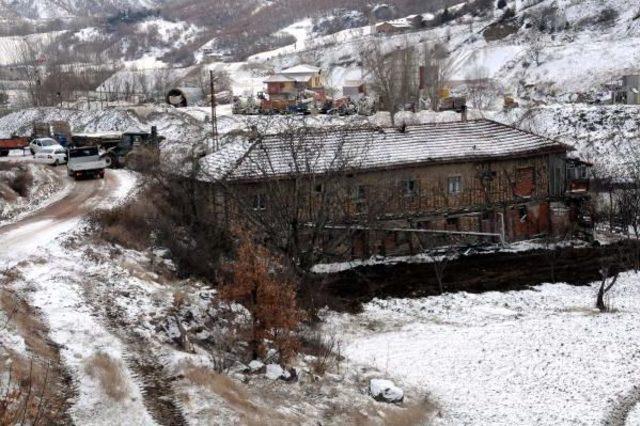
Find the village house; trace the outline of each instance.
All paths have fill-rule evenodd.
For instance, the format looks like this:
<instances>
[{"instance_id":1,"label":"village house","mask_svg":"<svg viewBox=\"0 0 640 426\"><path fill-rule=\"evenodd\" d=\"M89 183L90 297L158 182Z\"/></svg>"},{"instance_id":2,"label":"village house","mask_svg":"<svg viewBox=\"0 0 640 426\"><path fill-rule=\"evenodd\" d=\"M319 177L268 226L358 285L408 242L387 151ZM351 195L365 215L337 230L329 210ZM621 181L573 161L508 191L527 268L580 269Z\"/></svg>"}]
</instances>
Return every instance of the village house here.
<instances>
[{"instance_id":1,"label":"village house","mask_svg":"<svg viewBox=\"0 0 640 426\"><path fill-rule=\"evenodd\" d=\"M413 28L409 23L405 22L390 22L389 21L380 23L375 26L375 33L380 34L385 34L387 35L392 34L396 34L409 31L413 29Z\"/></svg>"},{"instance_id":2,"label":"village house","mask_svg":"<svg viewBox=\"0 0 640 426\"><path fill-rule=\"evenodd\" d=\"M303 64L288 68L283 70L267 78L264 82L266 86L266 92L269 96L271 100L292 101L310 95L323 97L325 93L324 83L321 69L310 65Z\"/></svg>"},{"instance_id":3,"label":"village house","mask_svg":"<svg viewBox=\"0 0 640 426\"><path fill-rule=\"evenodd\" d=\"M277 100L284 101L295 100L298 95L298 90L296 86L296 81L292 78L280 74L276 74L267 78L264 82L266 85L266 92L271 100Z\"/></svg>"},{"instance_id":4,"label":"village house","mask_svg":"<svg viewBox=\"0 0 640 426\"><path fill-rule=\"evenodd\" d=\"M488 120L475 120L391 128L343 128L251 137L227 145L204 159L208 178L214 183L217 212L223 220L232 220L238 204L243 204L255 214L268 217L271 222L279 220L287 209L299 201L303 221L311 226L322 219L326 234L350 231L348 257L354 258L376 254L414 253L426 247L425 236L452 238L495 243L528 239L540 236L564 235L582 228L581 214L588 193L587 164L566 156L572 149L564 144Z\"/></svg>"}]
</instances>

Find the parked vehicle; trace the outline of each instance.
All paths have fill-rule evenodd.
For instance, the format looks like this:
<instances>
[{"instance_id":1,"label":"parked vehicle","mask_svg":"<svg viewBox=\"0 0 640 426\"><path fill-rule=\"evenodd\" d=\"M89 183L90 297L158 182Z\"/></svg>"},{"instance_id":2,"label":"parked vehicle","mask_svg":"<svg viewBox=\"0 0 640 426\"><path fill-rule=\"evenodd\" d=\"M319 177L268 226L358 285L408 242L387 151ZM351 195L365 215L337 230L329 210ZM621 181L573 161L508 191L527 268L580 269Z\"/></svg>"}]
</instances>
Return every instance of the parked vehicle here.
<instances>
[{"instance_id":1,"label":"parked vehicle","mask_svg":"<svg viewBox=\"0 0 640 426\"><path fill-rule=\"evenodd\" d=\"M97 147L104 151L104 158L108 167L124 167L126 164L127 156L138 147L143 146L158 149L159 143L163 138L158 136L156 127L153 126L150 133L135 129L132 129L122 133L88 134L74 134L71 147L83 147L92 146Z\"/></svg>"},{"instance_id":2,"label":"parked vehicle","mask_svg":"<svg viewBox=\"0 0 640 426\"><path fill-rule=\"evenodd\" d=\"M31 141L29 148L32 154L34 155L44 149L64 149L56 140L46 137L48 138L37 138Z\"/></svg>"},{"instance_id":3,"label":"parked vehicle","mask_svg":"<svg viewBox=\"0 0 640 426\"><path fill-rule=\"evenodd\" d=\"M68 175L77 179L83 177L104 178L105 170L107 166L107 162L101 156L97 146L89 146L85 147L73 148L68 149L68 161L67 163Z\"/></svg>"},{"instance_id":4,"label":"parked vehicle","mask_svg":"<svg viewBox=\"0 0 640 426\"><path fill-rule=\"evenodd\" d=\"M48 147L42 149L35 154L35 160L39 162L56 166L67 163L67 151L63 148Z\"/></svg>"},{"instance_id":5,"label":"parked vehicle","mask_svg":"<svg viewBox=\"0 0 640 426\"><path fill-rule=\"evenodd\" d=\"M12 137L7 139L0 139L0 157L4 157L8 156L11 150L18 150L18 149L22 150L26 149L29 145L29 139L22 137Z\"/></svg>"},{"instance_id":6,"label":"parked vehicle","mask_svg":"<svg viewBox=\"0 0 640 426\"><path fill-rule=\"evenodd\" d=\"M65 121L53 121L49 122L33 122L32 128L31 139L47 138L51 138L64 147L67 147L71 140L71 127L69 123Z\"/></svg>"}]
</instances>

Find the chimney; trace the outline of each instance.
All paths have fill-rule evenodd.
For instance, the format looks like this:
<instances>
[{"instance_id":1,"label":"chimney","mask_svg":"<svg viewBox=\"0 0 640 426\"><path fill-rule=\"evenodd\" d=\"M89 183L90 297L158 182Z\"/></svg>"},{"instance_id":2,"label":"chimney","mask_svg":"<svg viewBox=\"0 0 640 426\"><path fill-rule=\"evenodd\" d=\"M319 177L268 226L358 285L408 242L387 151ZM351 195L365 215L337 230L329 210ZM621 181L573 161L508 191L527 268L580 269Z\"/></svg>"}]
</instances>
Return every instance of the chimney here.
<instances>
[{"instance_id":1,"label":"chimney","mask_svg":"<svg viewBox=\"0 0 640 426\"><path fill-rule=\"evenodd\" d=\"M467 108L465 104L461 109L461 120L464 124L465 123L468 121L467 114Z\"/></svg>"}]
</instances>

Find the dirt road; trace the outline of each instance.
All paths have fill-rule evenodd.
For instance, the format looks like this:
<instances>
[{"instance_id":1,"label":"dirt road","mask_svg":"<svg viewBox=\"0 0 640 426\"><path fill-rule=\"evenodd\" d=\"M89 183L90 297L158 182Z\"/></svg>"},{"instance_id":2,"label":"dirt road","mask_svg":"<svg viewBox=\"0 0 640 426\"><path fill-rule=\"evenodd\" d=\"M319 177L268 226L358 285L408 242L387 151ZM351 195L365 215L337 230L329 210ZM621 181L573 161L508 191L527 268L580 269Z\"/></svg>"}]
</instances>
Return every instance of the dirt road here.
<instances>
[{"instance_id":1,"label":"dirt road","mask_svg":"<svg viewBox=\"0 0 640 426\"><path fill-rule=\"evenodd\" d=\"M36 253L38 247L73 229L84 216L101 205L105 205L117 196L120 188L126 183L122 172L108 170L104 179L78 181L73 183L71 189L65 197L42 208L14 223L0 227L0 265L23 259ZM58 168L57 172L64 175L64 179L70 179L65 174L66 168Z\"/></svg>"}]
</instances>

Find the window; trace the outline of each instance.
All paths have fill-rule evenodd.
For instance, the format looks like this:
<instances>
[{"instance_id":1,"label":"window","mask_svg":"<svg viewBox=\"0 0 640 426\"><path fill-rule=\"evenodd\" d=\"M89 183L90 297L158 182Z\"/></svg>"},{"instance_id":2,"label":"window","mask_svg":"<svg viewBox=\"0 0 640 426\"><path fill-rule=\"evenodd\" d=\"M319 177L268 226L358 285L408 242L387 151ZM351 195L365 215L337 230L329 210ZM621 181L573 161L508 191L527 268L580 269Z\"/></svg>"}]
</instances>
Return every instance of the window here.
<instances>
[{"instance_id":1,"label":"window","mask_svg":"<svg viewBox=\"0 0 640 426\"><path fill-rule=\"evenodd\" d=\"M461 192L462 188L462 181L461 176L456 176L452 177L448 177L448 193L451 194L457 194Z\"/></svg>"},{"instance_id":2,"label":"window","mask_svg":"<svg viewBox=\"0 0 640 426\"><path fill-rule=\"evenodd\" d=\"M262 211L266 210L266 196L263 194L255 194L253 198L253 209L256 211Z\"/></svg>"},{"instance_id":3,"label":"window","mask_svg":"<svg viewBox=\"0 0 640 426\"><path fill-rule=\"evenodd\" d=\"M358 201L362 201L365 200L366 196L366 189L364 185L357 185L354 189L353 198Z\"/></svg>"},{"instance_id":4,"label":"window","mask_svg":"<svg viewBox=\"0 0 640 426\"><path fill-rule=\"evenodd\" d=\"M321 194L323 191L323 185L320 183L314 185L314 193L319 194Z\"/></svg>"},{"instance_id":5,"label":"window","mask_svg":"<svg viewBox=\"0 0 640 426\"><path fill-rule=\"evenodd\" d=\"M407 197L414 197L417 193L417 184L415 180L403 180L405 181L401 181L401 188L404 196Z\"/></svg>"}]
</instances>

